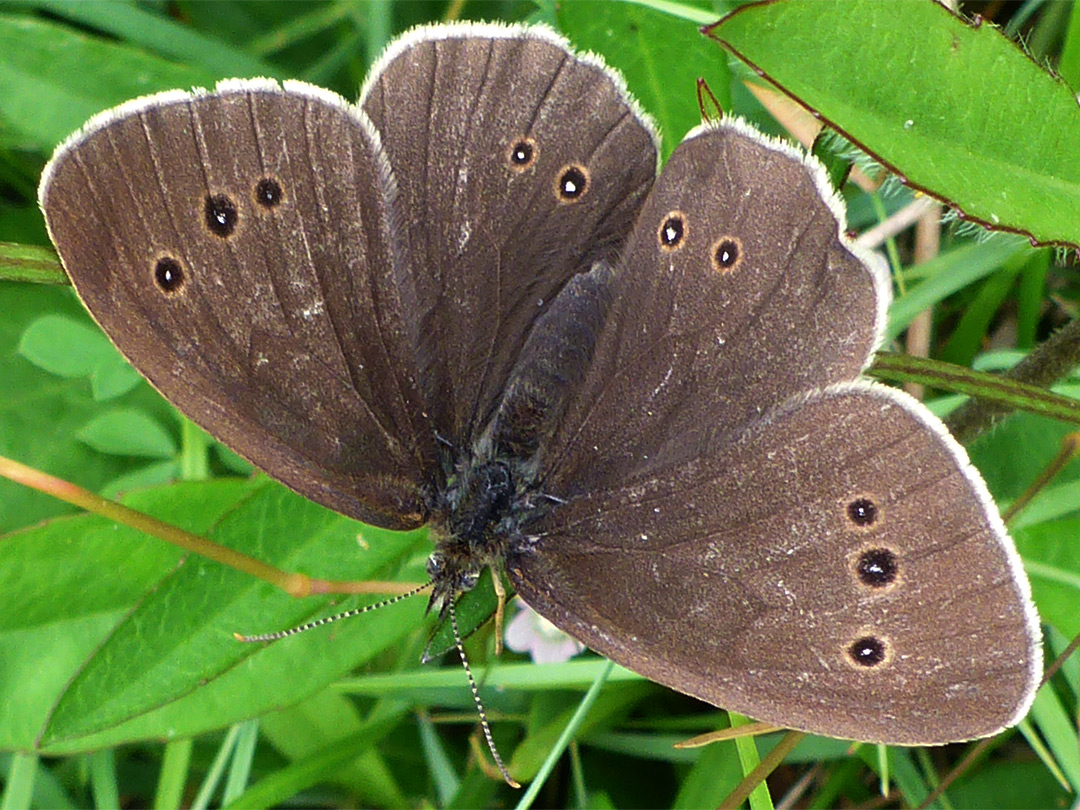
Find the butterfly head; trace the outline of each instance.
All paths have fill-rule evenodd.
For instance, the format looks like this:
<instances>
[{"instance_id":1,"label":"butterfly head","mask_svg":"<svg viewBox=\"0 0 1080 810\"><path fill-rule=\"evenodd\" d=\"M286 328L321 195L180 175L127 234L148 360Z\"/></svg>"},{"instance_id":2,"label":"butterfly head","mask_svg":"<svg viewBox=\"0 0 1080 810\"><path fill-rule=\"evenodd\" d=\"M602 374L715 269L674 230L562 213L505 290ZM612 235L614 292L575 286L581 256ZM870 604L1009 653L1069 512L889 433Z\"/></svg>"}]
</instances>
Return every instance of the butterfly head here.
<instances>
[{"instance_id":1,"label":"butterfly head","mask_svg":"<svg viewBox=\"0 0 1080 810\"><path fill-rule=\"evenodd\" d=\"M438 548L428 559L426 569L428 575L433 583L433 587L427 611L436 611L440 618L444 618L449 604L461 594L472 590L475 586L482 570L482 565L478 564L466 555L447 553Z\"/></svg>"}]
</instances>

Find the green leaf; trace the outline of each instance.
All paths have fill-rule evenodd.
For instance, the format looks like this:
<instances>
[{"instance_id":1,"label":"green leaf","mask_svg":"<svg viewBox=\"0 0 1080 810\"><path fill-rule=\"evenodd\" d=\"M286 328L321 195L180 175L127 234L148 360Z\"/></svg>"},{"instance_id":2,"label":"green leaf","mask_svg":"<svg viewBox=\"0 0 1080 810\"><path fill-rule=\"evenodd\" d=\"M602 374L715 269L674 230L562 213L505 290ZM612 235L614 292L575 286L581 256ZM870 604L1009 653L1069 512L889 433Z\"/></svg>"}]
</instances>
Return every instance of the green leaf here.
<instances>
[{"instance_id":1,"label":"green leaf","mask_svg":"<svg viewBox=\"0 0 1080 810\"><path fill-rule=\"evenodd\" d=\"M397 707L390 712L380 713L378 717L370 718L356 731L348 736L330 743L319 751L304 759L272 772L255 783L229 806L233 808L265 808L289 803L288 799L310 786L329 779L342 768L347 766L376 744L399 724L404 707Z\"/></svg>"},{"instance_id":2,"label":"green leaf","mask_svg":"<svg viewBox=\"0 0 1080 810\"><path fill-rule=\"evenodd\" d=\"M475 588L461 597L455 606L458 628L463 639L468 638L493 617L497 605L497 601L491 576L485 573L480 579ZM425 659L434 660L455 649L456 644L451 623L448 618L438 625L425 651Z\"/></svg>"},{"instance_id":3,"label":"green leaf","mask_svg":"<svg viewBox=\"0 0 1080 810\"><path fill-rule=\"evenodd\" d=\"M100 411L101 405L93 400L84 378L59 378L27 360L19 351L30 326L47 316L64 329L68 321L81 325L84 330L93 330L92 323L70 289L0 281L0 422L0 453L60 477L68 477L93 490L145 463L141 459L102 455L75 438L75 432ZM73 511L71 507L49 496L0 479L0 532ZM140 385L116 404L141 408L164 422L173 411L150 386ZM42 334L34 336L35 349L55 354L63 350L45 346L46 341L64 342ZM93 331L96 340L108 345L99 331ZM110 346L107 350L124 363Z\"/></svg>"},{"instance_id":4,"label":"green leaf","mask_svg":"<svg viewBox=\"0 0 1080 810\"><path fill-rule=\"evenodd\" d=\"M520 780L531 780L539 770L553 746L577 711L577 701L535 729L530 729L528 734L515 750L508 765L510 772ZM630 706L653 688L649 683L628 683L603 690L589 709L588 713L581 721L577 732L578 736L584 736L593 731L611 724L625 715ZM607 662L603 662L602 667L607 668Z\"/></svg>"},{"instance_id":5,"label":"green leaf","mask_svg":"<svg viewBox=\"0 0 1080 810\"><path fill-rule=\"evenodd\" d=\"M182 736L221 727L306 697L416 628L424 607L420 598L363 617L269 645L239 643L231 635L292 626L332 610L326 596L295 600L246 575L194 556L178 565L182 555L172 547L96 517L78 517L7 537L0 563L0 583L8 597L0 606L0 653L7 675L0 685L0 747L69 752L87 750L124 741ZM378 535L364 551L355 542L361 525L321 508L263 478L254 482L220 481L170 486L128 498L130 504L275 564L341 578L385 578L413 553L423 536L386 533L363 526L365 536Z\"/></svg>"},{"instance_id":6,"label":"green leaf","mask_svg":"<svg viewBox=\"0 0 1080 810\"><path fill-rule=\"evenodd\" d=\"M919 283L909 286L907 293L894 299L889 308L886 341L895 340L920 312L939 303L955 292L993 273L1010 261L1023 261L1030 253L1030 249L1010 238L996 238L984 242L967 244L949 250L922 264L916 266L904 274L906 279L919 278Z\"/></svg>"},{"instance_id":7,"label":"green leaf","mask_svg":"<svg viewBox=\"0 0 1080 810\"><path fill-rule=\"evenodd\" d=\"M220 78L239 76L247 77L262 76L285 78L272 65L218 39L207 37L161 13L119 0L98 0L90 4L78 0L36 0L34 4L60 17L110 34L121 35L130 42L166 57L202 67Z\"/></svg>"},{"instance_id":8,"label":"green leaf","mask_svg":"<svg viewBox=\"0 0 1080 810\"><path fill-rule=\"evenodd\" d=\"M120 740L148 741L113 748L120 796L130 805L173 807L193 801L224 735L214 730L258 713L262 734L249 791L236 801L251 806L436 806L437 799L422 753L414 706L430 717L462 784L450 807L510 806L521 797L476 768L466 741L477 720L465 676L453 651L439 665L416 665L433 626L415 621L424 598L270 646L305 645L295 658L266 659L270 648L243 646L233 662L231 631L275 630L358 603L356 599L292 601L257 582L222 579L213 566L105 521L80 516L0 538L0 662L0 742L4 751L29 750L44 731L51 751L103 749ZM64 283L46 236L34 194L46 150L96 111L154 90L210 84L221 76L246 73L228 62L237 52L354 98L369 59L391 35L460 7L464 15L560 22L573 42L630 71L629 88L664 127L665 153L698 118L693 82L702 73L718 93L729 56L695 32L733 2L644 0L631 10L626 4L542 0L538 3L340 2L317 4L184 0L47 6L24 0L0 9L0 240L0 277ZM673 750L672 742L718 725L721 712L617 669L605 691L633 685L638 694L595 728L579 735L567 758L574 777L547 784L542 801L565 807L715 806L727 775L739 772L732 744L701 750ZM91 488L124 491L179 474L176 462L98 453L73 436L104 409L90 395L106 396L113 386L101 368L73 378L46 373L15 350L31 322L52 313L93 328L70 289L0 283L0 452ZM1030 352L1076 305L1075 268L1050 264L1018 238L976 245L963 228L944 235L942 260L896 270L907 293L893 304L893 328L929 303L938 304L929 352L937 357L988 277L1030 258L994 320L995 344ZM263 557L264 543L298 547L283 566L344 579L362 568L352 534L362 530L373 551L387 554L384 576L420 581L429 545L349 524L329 524L322 534L284 498L268 497L260 481L170 487L129 497L170 520L228 536L230 544ZM563 666L535 666L510 653L493 662L489 623L466 644L502 753L509 759L523 734L530 739L521 757L536 761L547 755L544 738L606 663L588 655ZM1074 462L1013 526L1045 628L1080 632L1078 556L1080 479ZM1015 734L990 760L979 760L947 791L952 807L1065 806L1069 798ZM975 442L971 454L1001 504L1025 489L1056 450L1068 425L1020 412ZM851 26L836 39L863 38L845 57L827 40L790 44L817 52L806 82L854 81L894 65L902 78L871 90L901 101L922 78L900 47ZM846 742L807 737L786 760L793 778L816 766L814 806L866 805L875 799L874 779ZM20 778L17 764L38 758L0 753L0 772L11 776L4 797L25 806L74 807L90 803L88 755L41 757L33 777ZM1067 30L1080 31L1075 4L997 4L1014 22L1034 9L1023 28L1027 43L1046 42L1039 59L1053 60ZM71 509L47 496L0 480L0 528L26 527ZM850 226L861 230L912 200L911 190L870 198L848 184ZM142 410L170 429L177 417L149 385L138 385L108 406ZM778 126L738 81L732 89L734 111L776 134ZM1012 96L1015 90L995 80L990 93L968 98L949 114L959 127L972 119L969 106ZM1012 140L1043 137L1041 115L1018 107ZM1077 678L1068 662L1053 684L1066 710L1075 705ZM204 474L251 468L216 445ZM172 734L195 734L182 763L169 765L176 744L160 744ZM1080 38L1072 34L1063 49L1063 67L1075 77ZM933 753L942 775L966 750L957 745ZM354 651L355 677L342 683L327 672L347 670L342 644ZM375 654L354 636L357 622L385 647ZM490 591L475 594L480 620L491 613ZM1058 722L1062 745L1075 744L1075 729ZM971 162L999 146L990 132ZM671 104L683 106L683 124L668 123ZM1001 352L975 359L1001 369ZM915 752L914 766L928 773L927 758ZM62 726L45 727L56 706ZM1056 156L1046 155L1045 170L1057 172ZM1076 399L1076 385L1053 390ZM908 239L895 240L906 261ZM200 573L178 587L188 568ZM679 89L663 97L669 77ZM169 680L170 653L179 667ZM117 358L117 375L132 372ZM775 739L758 740L763 754Z\"/></svg>"},{"instance_id":9,"label":"green leaf","mask_svg":"<svg viewBox=\"0 0 1080 810\"><path fill-rule=\"evenodd\" d=\"M40 150L49 150L84 123L93 114L137 96L168 89L212 85L219 76L200 68L179 65L148 54L135 47L84 35L64 26L26 17L0 14L0 52L5 56L0 62L0 121L13 128Z\"/></svg>"},{"instance_id":10,"label":"green leaf","mask_svg":"<svg viewBox=\"0 0 1080 810\"><path fill-rule=\"evenodd\" d=\"M89 376L100 363L103 356L113 348L99 329L78 320L59 315L43 315L31 323L23 333L17 349L21 355L42 369L62 377L73 378Z\"/></svg>"},{"instance_id":11,"label":"green leaf","mask_svg":"<svg viewBox=\"0 0 1080 810\"><path fill-rule=\"evenodd\" d=\"M118 352L114 350L103 355L99 363L91 373L90 378L92 394L96 401L107 401L123 395L136 388L143 381L142 377Z\"/></svg>"},{"instance_id":12,"label":"green leaf","mask_svg":"<svg viewBox=\"0 0 1080 810\"><path fill-rule=\"evenodd\" d=\"M1009 760L995 759L991 767L982 769L968 778L950 786L947 793L953 808L994 808L998 810L1028 810L1032 808L1068 807L1076 800L1066 790L1047 774L1046 770L1037 760Z\"/></svg>"},{"instance_id":13,"label":"green leaf","mask_svg":"<svg viewBox=\"0 0 1080 810\"><path fill-rule=\"evenodd\" d=\"M105 497L114 499L133 490L159 486L174 482L181 477L179 461L174 457L165 461L153 462L140 467L134 468L128 472L110 481L101 488L100 494Z\"/></svg>"},{"instance_id":14,"label":"green leaf","mask_svg":"<svg viewBox=\"0 0 1080 810\"><path fill-rule=\"evenodd\" d=\"M135 456L165 459L173 458L178 450L176 443L172 436L159 422L149 415L136 409L125 408L106 411L96 416L76 433L77 438L100 452L124 456Z\"/></svg>"},{"instance_id":15,"label":"green leaf","mask_svg":"<svg viewBox=\"0 0 1080 810\"><path fill-rule=\"evenodd\" d=\"M1039 243L1080 246L1080 112L1072 92L989 24L973 25L949 12L939 3L911 0L882 3L842 0L785 0L745 5L712 27L711 35L742 60L919 189L923 189L959 209L966 218L994 228L1021 232Z\"/></svg>"},{"instance_id":16,"label":"green leaf","mask_svg":"<svg viewBox=\"0 0 1080 810\"><path fill-rule=\"evenodd\" d=\"M1080 758L1076 744L1076 730L1071 711L1063 705L1059 695L1052 689L1044 686L1037 694L1031 709L1030 720L1037 724L1074 794L1080 791Z\"/></svg>"},{"instance_id":17,"label":"green leaf","mask_svg":"<svg viewBox=\"0 0 1080 810\"><path fill-rule=\"evenodd\" d=\"M983 281L976 294L965 308L960 320L940 353L941 359L948 362L969 366L987 340L991 324L1012 289L1021 270L1029 256L1023 255Z\"/></svg>"},{"instance_id":18,"label":"green leaf","mask_svg":"<svg viewBox=\"0 0 1080 810\"><path fill-rule=\"evenodd\" d=\"M260 720L262 733L278 752L293 762L303 761L315 755L328 744L347 738L363 729L364 721L355 703L337 692L331 687L294 706L264 715ZM357 804L365 806L404 808L411 806L379 751L373 745L345 764L335 768L324 777L329 781L346 786L361 800Z\"/></svg>"},{"instance_id":19,"label":"green leaf","mask_svg":"<svg viewBox=\"0 0 1080 810\"><path fill-rule=\"evenodd\" d=\"M86 323L84 318L74 319L59 315L45 315L30 324L21 337L18 350L21 355L42 369L66 378L90 377L94 399L101 401L115 398L129 392L141 382L142 378L119 353L99 329Z\"/></svg>"},{"instance_id":20,"label":"green leaf","mask_svg":"<svg viewBox=\"0 0 1080 810\"><path fill-rule=\"evenodd\" d=\"M737 757L732 755L732 744L715 744L706 747L696 754L694 765L683 780L674 804L675 808L690 810L697 808L718 806L742 780L742 774Z\"/></svg>"}]
</instances>

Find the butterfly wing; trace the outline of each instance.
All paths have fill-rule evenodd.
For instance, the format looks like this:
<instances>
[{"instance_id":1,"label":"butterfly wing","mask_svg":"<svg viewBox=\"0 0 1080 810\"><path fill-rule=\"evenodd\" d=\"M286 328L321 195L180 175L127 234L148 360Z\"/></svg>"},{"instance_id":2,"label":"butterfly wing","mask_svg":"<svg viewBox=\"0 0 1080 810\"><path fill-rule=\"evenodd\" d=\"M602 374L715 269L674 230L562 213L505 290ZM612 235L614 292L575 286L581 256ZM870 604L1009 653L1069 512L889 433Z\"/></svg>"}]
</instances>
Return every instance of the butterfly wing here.
<instances>
[{"instance_id":1,"label":"butterfly wing","mask_svg":"<svg viewBox=\"0 0 1080 810\"><path fill-rule=\"evenodd\" d=\"M615 488L574 498L531 529L533 537L508 559L509 578L525 601L561 628L623 665L685 693L773 724L849 739L900 744L934 744L988 735L1023 718L1038 686L1041 663L1037 620L1020 563L982 482L946 429L923 407L898 391L864 383L846 383L798 398L760 418L741 437L686 463L655 469Z\"/></svg>"},{"instance_id":2,"label":"butterfly wing","mask_svg":"<svg viewBox=\"0 0 1080 810\"><path fill-rule=\"evenodd\" d=\"M889 293L884 269L873 258L856 255L839 233L837 206L821 169L812 167L791 150L735 122L705 127L690 136L675 150L650 194L609 288L611 308L594 346L591 365L556 432L545 444L544 491L563 498L619 482L625 473L695 449L716 434L736 432L795 393L855 377L866 364L882 327Z\"/></svg>"},{"instance_id":3,"label":"butterfly wing","mask_svg":"<svg viewBox=\"0 0 1080 810\"><path fill-rule=\"evenodd\" d=\"M362 114L328 92L298 83L224 82L214 93L171 93L139 100L99 116L59 148L43 177L39 195L51 236L81 299L120 350L179 409L215 436L300 493L347 514L390 528L410 528L425 520L423 488L436 466L433 439L424 415L402 303L390 226L394 219L394 182L373 130Z\"/></svg>"},{"instance_id":4,"label":"butterfly wing","mask_svg":"<svg viewBox=\"0 0 1080 810\"><path fill-rule=\"evenodd\" d=\"M461 24L419 29L399 39L375 66L362 94L362 105L380 133L401 192L405 266L413 281L416 336L423 388L437 432L456 444L475 436L488 421L532 325L567 281L598 259L613 257L622 245L655 175L657 154L653 128L628 97L620 79L594 59L574 55L563 40L544 28Z\"/></svg>"},{"instance_id":5,"label":"butterfly wing","mask_svg":"<svg viewBox=\"0 0 1080 810\"><path fill-rule=\"evenodd\" d=\"M879 337L888 295L884 275L847 244L817 165L734 122L693 133L673 154L646 201L622 262L604 278L595 270L596 289L571 285L551 311L581 312L589 369L571 393L553 405L566 411L552 435L535 438L540 492L560 501L523 526L506 563L510 579L525 601L557 625L620 663L674 688L762 720L846 738L902 743L942 742L992 733L1020 717L1032 698L1040 665L1038 628L1017 557L978 475L938 421L922 406L898 392L854 381ZM548 361L515 379L502 411L516 415L543 370L568 366L537 338L526 352Z\"/></svg>"}]
</instances>

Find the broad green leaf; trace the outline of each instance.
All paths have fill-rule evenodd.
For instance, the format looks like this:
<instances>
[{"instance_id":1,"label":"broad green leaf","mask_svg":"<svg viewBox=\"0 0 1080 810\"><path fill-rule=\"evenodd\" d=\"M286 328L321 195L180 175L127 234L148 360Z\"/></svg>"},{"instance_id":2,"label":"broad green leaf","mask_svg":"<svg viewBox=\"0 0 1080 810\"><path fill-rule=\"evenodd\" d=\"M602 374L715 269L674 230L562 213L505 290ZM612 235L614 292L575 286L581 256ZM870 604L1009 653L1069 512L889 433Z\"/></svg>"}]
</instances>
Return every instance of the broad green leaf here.
<instances>
[{"instance_id":1,"label":"broad green leaf","mask_svg":"<svg viewBox=\"0 0 1080 810\"><path fill-rule=\"evenodd\" d=\"M129 42L169 58L200 66L221 78L262 76L279 77L278 73L273 66L240 49L234 48L222 40L205 36L162 13L120 0L98 0L88 3L77 0L32 0L31 5L36 5L70 21L96 29L105 33L123 36Z\"/></svg>"},{"instance_id":2,"label":"broad green leaf","mask_svg":"<svg viewBox=\"0 0 1080 810\"><path fill-rule=\"evenodd\" d=\"M4 662L4 678L0 679L0 750L32 750L54 704L67 687L68 682L126 612L181 559L181 551L100 518L83 516L59 519L39 527L3 536L0 557L0 586L7 597L0 601L0 657ZM177 500L173 489L132 502L156 512L158 516L196 532L206 531L251 485L227 482L202 492L198 511Z\"/></svg>"},{"instance_id":3,"label":"broad green leaf","mask_svg":"<svg viewBox=\"0 0 1080 810\"><path fill-rule=\"evenodd\" d=\"M233 639L232 632L258 632L285 628L331 611L328 597L295 600L246 575L192 555L177 566L181 554L162 542L96 517L78 517L10 536L0 557L0 580L7 595L0 617L0 649L10 677L0 687L0 747L72 752L130 740L182 736L220 727L302 699L417 628L424 602L418 599L279 643L246 645ZM325 510L263 478L253 482L220 481L167 487L131 498L133 505L272 563L335 578L386 578L413 554L422 536L379 532ZM371 539L366 550L356 544L360 531ZM341 600L340 608L356 602Z\"/></svg>"},{"instance_id":4,"label":"broad green leaf","mask_svg":"<svg viewBox=\"0 0 1080 810\"><path fill-rule=\"evenodd\" d=\"M179 65L148 54L136 47L78 33L67 27L37 19L10 15L0 15L0 94L0 122L20 133L41 151L49 150L96 113L132 98L167 89L212 85L220 75L198 68Z\"/></svg>"},{"instance_id":5,"label":"broad green leaf","mask_svg":"<svg viewBox=\"0 0 1080 810\"><path fill-rule=\"evenodd\" d=\"M115 350L101 331L81 318L71 318L61 315L48 314L36 319L24 331L17 347L20 354L41 369L65 378L75 378L89 376L100 364L103 356Z\"/></svg>"},{"instance_id":6,"label":"broad green leaf","mask_svg":"<svg viewBox=\"0 0 1080 810\"><path fill-rule=\"evenodd\" d=\"M1040 243L1080 246L1080 112L1072 91L989 24L973 25L929 0L895 0L887 3L844 0L782 0L744 5L711 29L711 34L743 61L900 175L910 185L925 190L960 210L964 217L993 228L1020 232Z\"/></svg>"}]
</instances>

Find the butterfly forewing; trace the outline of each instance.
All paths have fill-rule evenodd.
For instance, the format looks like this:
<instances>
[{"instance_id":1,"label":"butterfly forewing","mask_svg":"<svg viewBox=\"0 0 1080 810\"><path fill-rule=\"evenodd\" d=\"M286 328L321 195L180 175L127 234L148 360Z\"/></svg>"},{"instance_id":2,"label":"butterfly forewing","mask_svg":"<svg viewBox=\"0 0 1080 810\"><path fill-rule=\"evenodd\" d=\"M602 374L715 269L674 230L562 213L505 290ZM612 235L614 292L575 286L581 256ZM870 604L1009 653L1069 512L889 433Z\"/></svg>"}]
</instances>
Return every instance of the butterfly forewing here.
<instances>
[{"instance_id":1,"label":"butterfly forewing","mask_svg":"<svg viewBox=\"0 0 1080 810\"><path fill-rule=\"evenodd\" d=\"M210 94L173 93L138 101L97 119L58 150L42 182L41 199L50 233L72 281L92 314L133 365L188 416L263 469L312 499L378 525L401 529L423 523L425 508L420 492L434 470L434 440L423 416L394 267L389 227L394 218L392 177L369 124L332 94L304 86L233 82Z\"/></svg>"},{"instance_id":2,"label":"butterfly forewing","mask_svg":"<svg viewBox=\"0 0 1080 810\"><path fill-rule=\"evenodd\" d=\"M382 136L401 193L406 268L414 280L416 299L411 302L423 385L437 432L460 448L484 427L505 388L510 371L535 320L574 273L589 270L594 259L614 259L655 176L657 155L653 128L628 97L619 78L596 62L569 53L565 42L547 30L492 26L419 29L398 41L378 63L362 94L362 104Z\"/></svg>"},{"instance_id":3,"label":"butterfly forewing","mask_svg":"<svg viewBox=\"0 0 1080 810\"><path fill-rule=\"evenodd\" d=\"M763 412L801 391L855 377L867 362L879 335L888 291L883 269L863 262L844 241L822 175L791 150L731 122L705 128L687 138L671 156L646 203L611 286L612 310L597 341L593 362L556 434L548 441L544 486L559 498L618 482L621 476L671 456L693 457L712 435L740 431Z\"/></svg>"}]
</instances>

